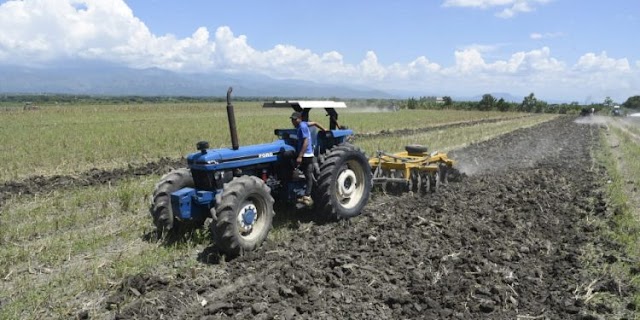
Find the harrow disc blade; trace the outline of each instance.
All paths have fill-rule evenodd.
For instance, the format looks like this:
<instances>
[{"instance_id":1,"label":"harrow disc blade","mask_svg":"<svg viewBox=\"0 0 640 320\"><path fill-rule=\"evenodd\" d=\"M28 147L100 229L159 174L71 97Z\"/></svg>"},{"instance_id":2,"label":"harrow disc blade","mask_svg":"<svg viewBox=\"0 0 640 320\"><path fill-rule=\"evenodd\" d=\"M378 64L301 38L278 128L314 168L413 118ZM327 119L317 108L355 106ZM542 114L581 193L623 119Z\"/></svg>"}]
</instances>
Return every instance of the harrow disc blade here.
<instances>
[{"instance_id":1,"label":"harrow disc blade","mask_svg":"<svg viewBox=\"0 0 640 320\"><path fill-rule=\"evenodd\" d=\"M423 173L422 175L421 173L421 178L422 184L420 189L421 193L426 194L430 192L431 190L431 180L429 174L425 173Z\"/></svg>"},{"instance_id":2,"label":"harrow disc blade","mask_svg":"<svg viewBox=\"0 0 640 320\"><path fill-rule=\"evenodd\" d=\"M395 195L399 195L408 191L408 185L406 181L402 180L403 181L391 180L386 183L385 191L386 193Z\"/></svg>"},{"instance_id":3,"label":"harrow disc blade","mask_svg":"<svg viewBox=\"0 0 640 320\"><path fill-rule=\"evenodd\" d=\"M409 183L409 191L413 192L414 194L418 194L421 192L422 184L422 179L418 170L411 170L410 178Z\"/></svg>"}]
</instances>

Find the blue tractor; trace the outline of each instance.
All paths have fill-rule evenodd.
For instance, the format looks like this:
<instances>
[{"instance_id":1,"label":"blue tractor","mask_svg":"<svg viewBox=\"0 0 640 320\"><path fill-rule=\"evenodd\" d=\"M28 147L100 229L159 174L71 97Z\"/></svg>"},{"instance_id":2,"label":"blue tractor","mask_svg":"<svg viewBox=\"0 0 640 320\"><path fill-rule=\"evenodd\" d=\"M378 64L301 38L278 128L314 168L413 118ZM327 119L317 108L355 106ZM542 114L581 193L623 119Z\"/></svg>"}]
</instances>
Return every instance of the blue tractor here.
<instances>
[{"instance_id":1,"label":"blue tractor","mask_svg":"<svg viewBox=\"0 0 640 320\"><path fill-rule=\"evenodd\" d=\"M182 224L203 225L207 218L211 218L210 229L215 247L223 254L234 256L256 249L265 240L272 225L274 201L294 203L296 198L304 193L306 186L303 175L297 174L295 164L297 137L295 128L277 129L274 132L278 139L270 143L239 147L231 95L232 89L227 90L227 110L232 148L210 149L207 141L197 142L197 151L187 156L188 167L174 170L165 175L156 186L153 195L151 214L158 230L163 233L176 232ZM342 219L357 216L368 201L372 184L372 175L368 159L361 150L347 141L354 131L339 126L336 108L347 108L343 102L323 101L277 101L266 103L263 107L290 107L302 114L303 120L308 120L310 110L320 108L325 110L330 122L329 130L313 132L313 146L317 161L312 198L315 204L314 210L328 217Z\"/></svg>"}]
</instances>

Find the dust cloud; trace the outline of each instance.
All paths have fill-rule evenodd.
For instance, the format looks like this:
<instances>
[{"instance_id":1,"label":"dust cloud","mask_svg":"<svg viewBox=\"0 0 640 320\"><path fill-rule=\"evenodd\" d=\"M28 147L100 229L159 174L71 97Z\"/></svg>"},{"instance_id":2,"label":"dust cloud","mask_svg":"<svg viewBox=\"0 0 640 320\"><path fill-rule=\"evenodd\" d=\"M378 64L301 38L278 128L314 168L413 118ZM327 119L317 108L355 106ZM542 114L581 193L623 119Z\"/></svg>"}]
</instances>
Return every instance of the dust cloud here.
<instances>
[{"instance_id":1,"label":"dust cloud","mask_svg":"<svg viewBox=\"0 0 640 320\"><path fill-rule=\"evenodd\" d=\"M363 101L359 102L354 102L350 103L346 111L352 113L372 113L391 112L395 112L400 110L399 106L395 104L390 104L382 106L380 105L372 105Z\"/></svg>"},{"instance_id":2,"label":"dust cloud","mask_svg":"<svg viewBox=\"0 0 640 320\"><path fill-rule=\"evenodd\" d=\"M393 106L387 107L369 106L366 106L362 107L353 107L347 112L354 113L380 113L393 112L398 111L391 108Z\"/></svg>"},{"instance_id":3,"label":"dust cloud","mask_svg":"<svg viewBox=\"0 0 640 320\"><path fill-rule=\"evenodd\" d=\"M626 117L622 118L620 118L620 122L621 121L627 125L632 126L640 127L640 113L633 113L635 114L630 114Z\"/></svg>"},{"instance_id":4,"label":"dust cloud","mask_svg":"<svg viewBox=\"0 0 640 320\"><path fill-rule=\"evenodd\" d=\"M600 116L595 115L593 116L589 116L581 117L577 118L574 122L580 124L607 125L611 119L610 117Z\"/></svg>"},{"instance_id":5,"label":"dust cloud","mask_svg":"<svg viewBox=\"0 0 640 320\"><path fill-rule=\"evenodd\" d=\"M640 113L636 113L623 117L597 116L593 116L581 117L573 121L578 124L597 125L604 129L609 130L612 126L620 129L631 136L637 139L640 139L637 134L635 134L629 130L633 127L640 128Z\"/></svg>"},{"instance_id":6,"label":"dust cloud","mask_svg":"<svg viewBox=\"0 0 640 320\"><path fill-rule=\"evenodd\" d=\"M490 175L500 174L506 170L535 168L547 161L551 157L557 157L565 150L571 147L564 137L547 134L553 125L558 121L550 123L543 123L537 126L519 129L509 134L498 137L494 139L449 152L449 156L456 161L454 167L468 176L489 174Z\"/></svg>"}]
</instances>

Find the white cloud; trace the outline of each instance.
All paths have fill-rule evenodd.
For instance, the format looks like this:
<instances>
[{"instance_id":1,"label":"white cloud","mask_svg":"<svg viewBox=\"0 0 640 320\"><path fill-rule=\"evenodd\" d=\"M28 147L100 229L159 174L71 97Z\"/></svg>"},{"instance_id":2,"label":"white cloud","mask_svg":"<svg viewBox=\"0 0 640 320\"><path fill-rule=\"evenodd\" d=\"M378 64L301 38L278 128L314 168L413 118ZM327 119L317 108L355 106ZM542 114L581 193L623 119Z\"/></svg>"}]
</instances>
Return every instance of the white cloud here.
<instances>
[{"instance_id":1,"label":"white cloud","mask_svg":"<svg viewBox=\"0 0 640 320\"><path fill-rule=\"evenodd\" d=\"M0 38L0 50L7 52L19 51L22 55L10 57L17 62L35 60L40 61L63 57L71 58L83 55L90 56L94 53L104 53L118 48L123 49L141 42L146 43L152 36L144 24L138 19L134 17L129 7L123 1L111 1L89 0L84 1L50 0L35 0L31 1L9 1L0 5L0 30L2 30Z\"/></svg>"},{"instance_id":2,"label":"white cloud","mask_svg":"<svg viewBox=\"0 0 640 320\"><path fill-rule=\"evenodd\" d=\"M588 72L630 72L631 70L630 64L626 58L617 59L609 58L604 50L599 56L593 53L588 53L584 55L579 58L577 64L573 67L577 70Z\"/></svg>"},{"instance_id":3,"label":"white cloud","mask_svg":"<svg viewBox=\"0 0 640 320\"><path fill-rule=\"evenodd\" d=\"M552 0L445 0L442 6L449 7L462 7L486 9L496 7L502 7L503 9L495 14L496 16L502 18L511 18L520 13L524 13L534 11L536 5L550 2Z\"/></svg>"},{"instance_id":4,"label":"white cloud","mask_svg":"<svg viewBox=\"0 0 640 320\"><path fill-rule=\"evenodd\" d=\"M492 52L498 50L501 46L502 45L494 44L489 44L491 45L483 44L472 44L463 47L462 50L474 50L478 51L482 53Z\"/></svg>"},{"instance_id":5,"label":"white cloud","mask_svg":"<svg viewBox=\"0 0 640 320\"><path fill-rule=\"evenodd\" d=\"M468 49L461 51L456 51L454 54L456 63L454 68L456 72L466 73L470 73L478 71L482 71L486 69L487 65L479 51L475 49Z\"/></svg>"},{"instance_id":6,"label":"white cloud","mask_svg":"<svg viewBox=\"0 0 640 320\"><path fill-rule=\"evenodd\" d=\"M501 18L511 18L518 14L519 13L524 13L533 11L533 9L529 4L528 2L524 1L516 1L510 8L506 8L501 11L495 15Z\"/></svg>"},{"instance_id":7,"label":"white cloud","mask_svg":"<svg viewBox=\"0 0 640 320\"><path fill-rule=\"evenodd\" d=\"M491 63L487 63L482 56L481 52L475 49L469 49L455 52L456 61L456 65L448 70L448 72L455 73L472 73L481 72L497 74L510 74L544 72L560 72L565 69L564 64L551 56L549 47L544 47L538 50L534 50L527 52L519 52L512 54L509 60L498 60Z\"/></svg>"},{"instance_id":8,"label":"white cloud","mask_svg":"<svg viewBox=\"0 0 640 320\"><path fill-rule=\"evenodd\" d=\"M347 63L339 51L317 53L288 44L278 44L267 50L257 50L251 46L246 35L235 35L230 27L222 26L211 32L205 27L197 28L190 37L178 38L173 35L153 35L122 0L31 0L27 1L8 1L0 4L0 64L19 65L52 65L59 61L78 60L107 61L136 68L154 67L182 72L210 71L259 73L282 79L298 79L337 84L357 84L387 90L400 89L419 90L450 95L473 95L484 92L508 92L527 94L534 91L538 97L584 96L583 91L589 91L594 96L600 93L621 99L636 93L640 79L640 60L632 67L626 58L611 58L604 52L599 54L587 53L574 62L564 62L554 57L549 47L512 53L505 59L491 59L491 55L505 55L504 46L475 44L466 46L453 52L455 63L450 66L443 66L422 55L407 63L382 64L374 51L366 52L361 62L353 64ZM521 2L515 0L448 0L445 5L486 8L499 6L511 8ZM531 39L539 39L561 36L561 33L533 33ZM540 4L546 1L527 1L527 4Z\"/></svg>"},{"instance_id":9,"label":"white cloud","mask_svg":"<svg viewBox=\"0 0 640 320\"><path fill-rule=\"evenodd\" d=\"M442 6L451 7L468 7L487 8L497 6L504 6L512 4L515 0L445 0Z\"/></svg>"},{"instance_id":10,"label":"white cloud","mask_svg":"<svg viewBox=\"0 0 640 320\"><path fill-rule=\"evenodd\" d=\"M422 56L408 64L408 69L412 72L410 73L417 72L429 72L433 73L438 71L441 70L441 66L439 64L431 62L430 62L426 57Z\"/></svg>"},{"instance_id":11,"label":"white cloud","mask_svg":"<svg viewBox=\"0 0 640 320\"><path fill-rule=\"evenodd\" d=\"M379 63L376 54L372 51L368 51L366 54L365 59L359 64L359 68L363 77L369 78L373 80L380 80L384 79L384 78L387 73L386 69L381 65Z\"/></svg>"},{"instance_id":12,"label":"white cloud","mask_svg":"<svg viewBox=\"0 0 640 320\"><path fill-rule=\"evenodd\" d=\"M530 39L535 40L547 39L556 38L564 36L564 33L560 32L539 33L534 33L536 32L530 34Z\"/></svg>"},{"instance_id":13,"label":"white cloud","mask_svg":"<svg viewBox=\"0 0 640 320\"><path fill-rule=\"evenodd\" d=\"M617 101L623 101L631 95L637 95L639 84L640 86L640 71L637 69L632 69L627 59L623 58L617 59L608 57L605 51L600 54L588 53L580 57L577 62L567 73L572 76L571 89L575 90L579 88L585 93L589 93L602 99L606 96L610 96Z\"/></svg>"}]
</instances>

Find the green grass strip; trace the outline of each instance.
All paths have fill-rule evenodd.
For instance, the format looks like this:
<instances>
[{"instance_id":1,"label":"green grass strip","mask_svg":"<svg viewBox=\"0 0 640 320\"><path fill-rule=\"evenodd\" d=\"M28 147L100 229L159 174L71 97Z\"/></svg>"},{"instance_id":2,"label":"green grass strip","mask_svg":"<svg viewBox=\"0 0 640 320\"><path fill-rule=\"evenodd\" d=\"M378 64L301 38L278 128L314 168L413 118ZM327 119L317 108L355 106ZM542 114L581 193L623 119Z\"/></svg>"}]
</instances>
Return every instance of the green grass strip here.
<instances>
[{"instance_id":1,"label":"green grass strip","mask_svg":"<svg viewBox=\"0 0 640 320\"><path fill-rule=\"evenodd\" d=\"M640 146L632 141L624 132L612 126L609 132L619 139L619 145L612 147L619 148L622 159L620 163L624 163L625 168L621 168L604 133L601 137L602 148L596 153L596 160L605 167L610 179L605 187L609 199L609 203L614 213L612 220L614 224L609 224L612 228L608 236L621 244L632 262L619 260L612 265L611 271L617 279L622 277L633 284L636 288L640 288L640 275L632 273L632 268L638 268L637 263L640 259L640 225L639 212L634 211L634 204L637 204L638 199L634 199L628 188L630 182L637 187L640 180ZM634 302L636 306L640 306L640 291L634 295ZM640 311L636 311L636 318L640 317Z\"/></svg>"}]
</instances>

